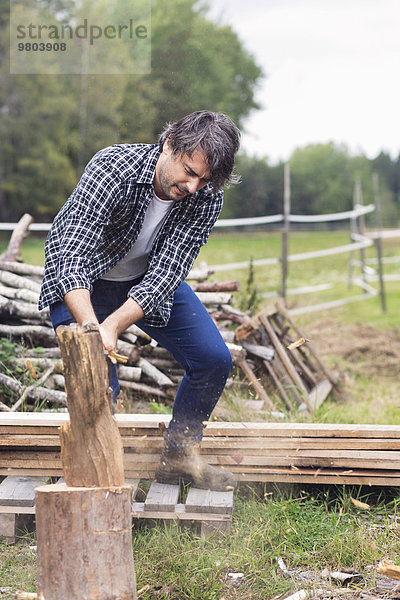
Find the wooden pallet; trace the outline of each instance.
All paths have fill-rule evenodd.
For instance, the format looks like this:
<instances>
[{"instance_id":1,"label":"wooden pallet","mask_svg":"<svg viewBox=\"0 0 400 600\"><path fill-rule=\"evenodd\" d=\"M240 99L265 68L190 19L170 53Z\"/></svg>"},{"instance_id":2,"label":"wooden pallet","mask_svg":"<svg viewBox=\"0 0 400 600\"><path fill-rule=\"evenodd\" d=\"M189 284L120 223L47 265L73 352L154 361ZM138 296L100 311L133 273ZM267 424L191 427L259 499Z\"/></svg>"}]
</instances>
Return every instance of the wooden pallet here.
<instances>
[{"instance_id":1,"label":"wooden pallet","mask_svg":"<svg viewBox=\"0 0 400 600\"><path fill-rule=\"evenodd\" d=\"M169 485L152 482L144 500L140 502L135 500L141 487L141 479L126 480L132 487L132 519L144 519L160 522L176 521L196 528L201 537L217 533L227 533L231 531L233 503L233 491L225 492L217 492L189 487L186 498L180 502L180 485ZM32 531L34 526L35 504L35 488L49 481L49 478L44 478L28 476L7 476L0 484L0 536L4 536L7 540L13 542L27 531Z\"/></svg>"}]
</instances>

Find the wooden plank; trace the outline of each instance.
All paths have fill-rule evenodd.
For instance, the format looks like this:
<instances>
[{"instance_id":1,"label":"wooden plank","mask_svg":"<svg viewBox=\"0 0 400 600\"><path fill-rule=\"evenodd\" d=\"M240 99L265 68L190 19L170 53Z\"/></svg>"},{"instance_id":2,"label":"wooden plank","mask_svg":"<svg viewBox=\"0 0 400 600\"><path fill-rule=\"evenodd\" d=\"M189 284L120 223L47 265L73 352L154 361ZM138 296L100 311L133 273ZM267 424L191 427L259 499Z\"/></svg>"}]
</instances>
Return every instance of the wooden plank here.
<instances>
[{"instance_id":1,"label":"wooden plank","mask_svg":"<svg viewBox=\"0 0 400 600\"><path fill-rule=\"evenodd\" d=\"M4 479L0 485L0 505L15 506L33 506L35 497L35 488L47 481L47 478L42 478L27 476L9 476Z\"/></svg>"},{"instance_id":2,"label":"wooden plank","mask_svg":"<svg viewBox=\"0 0 400 600\"><path fill-rule=\"evenodd\" d=\"M275 371L275 364L273 365L268 361L264 360L263 363L274 384L277 389L279 394L285 403L288 409L291 411L293 410L293 405L285 389Z\"/></svg>"},{"instance_id":3,"label":"wooden plank","mask_svg":"<svg viewBox=\"0 0 400 600\"><path fill-rule=\"evenodd\" d=\"M278 300L276 303L277 310L283 315L292 328L296 333L298 337L305 337L292 318L287 309L283 301ZM314 349L311 343L307 343L307 347L310 353L318 365L320 369L326 376L331 383L334 384L334 381L332 376L319 358L317 353Z\"/></svg>"},{"instance_id":4,"label":"wooden plank","mask_svg":"<svg viewBox=\"0 0 400 600\"><path fill-rule=\"evenodd\" d=\"M259 395L260 399L264 401L269 409L273 410L275 407L268 394L255 375L249 364L248 364L246 360L239 360L237 363L249 381L250 386L254 389L255 393Z\"/></svg>"},{"instance_id":5,"label":"wooden plank","mask_svg":"<svg viewBox=\"0 0 400 600\"><path fill-rule=\"evenodd\" d=\"M304 399L307 403L308 397L308 392L304 384L296 370L290 360L283 346L279 340L277 335L274 330L272 326L269 322L267 318L261 315L260 320L264 327L283 364L289 375L298 389L305 395Z\"/></svg>"},{"instance_id":6,"label":"wooden plank","mask_svg":"<svg viewBox=\"0 0 400 600\"><path fill-rule=\"evenodd\" d=\"M144 511L162 511L173 512L178 501L179 493L179 485L172 485L159 483L154 481L151 485L144 503Z\"/></svg>"},{"instance_id":7,"label":"wooden plank","mask_svg":"<svg viewBox=\"0 0 400 600\"><path fill-rule=\"evenodd\" d=\"M139 487L140 479L138 478L132 479L134 478L126 478L125 482L126 484L131 486L132 488L132 499L135 499L138 488Z\"/></svg>"},{"instance_id":8,"label":"wooden plank","mask_svg":"<svg viewBox=\"0 0 400 600\"><path fill-rule=\"evenodd\" d=\"M314 437L324 437L382 438L384 436L392 438L400 438L400 425L348 424L302 423L283 423L213 422L209 422L206 427L205 434L210 437L228 435L232 436L275 437L295 436ZM15 431L14 427L20 427L20 431L28 434L43 433L50 430L54 435L58 435L57 428L68 420L68 413L0 413L0 433L11 433ZM127 435L136 436L136 434L161 437L159 423L168 423L171 417L170 415L154 415L118 414L116 418L122 436ZM41 431L37 431L37 427L42 427Z\"/></svg>"},{"instance_id":9,"label":"wooden plank","mask_svg":"<svg viewBox=\"0 0 400 600\"><path fill-rule=\"evenodd\" d=\"M180 503L175 505L175 511L146 510L143 501L142 503L134 502L132 508L132 514L133 518L163 519L164 520L191 521L220 521L231 522L232 517L228 514L198 513L186 511L185 504Z\"/></svg>"},{"instance_id":10,"label":"wooden plank","mask_svg":"<svg viewBox=\"0 0 400 600\"><path fill-rule=\"evenodd\" d=\"M317 386L312 389L308 397L308 405L312 406L314 411L318 409L322 404L332 390L332 384L328 379L324 379L324 380L318 383Z\"/></svg>"},{"instance_id":11,"label":"wooden plank","mask_svg":"<svg viewBox=\"0 0 400 600\"><path fill-rule=\"evenodd\" d=\"M199 489L190 487L189 490L185 505L185 511L194 512L221 514L232 514L233 506L233 491L223 492Z\"/></svg>"}]
</instances>

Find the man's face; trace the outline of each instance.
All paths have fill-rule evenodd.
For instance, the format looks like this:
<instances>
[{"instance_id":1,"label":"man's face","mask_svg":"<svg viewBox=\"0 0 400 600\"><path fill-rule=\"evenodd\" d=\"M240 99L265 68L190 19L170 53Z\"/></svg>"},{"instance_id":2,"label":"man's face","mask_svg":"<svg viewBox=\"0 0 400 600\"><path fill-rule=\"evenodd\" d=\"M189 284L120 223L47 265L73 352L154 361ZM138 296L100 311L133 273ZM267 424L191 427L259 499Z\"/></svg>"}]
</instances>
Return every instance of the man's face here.
<instances>
[{"instance_id":1,"label":"man's face","mask_svg":"<svg viewBox=\"0 0 400 600\"><path fill-rule=\"evenodd\" d=\"M209 183L210 179L210 168L203 153L196 150L191 157L185 154L173 154L168 142L166 141L157 163L155 171L154 186L155 192L158 197L165 200L178 200L182 199L188 195L196 192Z\"/></svg>"}]
</instances>

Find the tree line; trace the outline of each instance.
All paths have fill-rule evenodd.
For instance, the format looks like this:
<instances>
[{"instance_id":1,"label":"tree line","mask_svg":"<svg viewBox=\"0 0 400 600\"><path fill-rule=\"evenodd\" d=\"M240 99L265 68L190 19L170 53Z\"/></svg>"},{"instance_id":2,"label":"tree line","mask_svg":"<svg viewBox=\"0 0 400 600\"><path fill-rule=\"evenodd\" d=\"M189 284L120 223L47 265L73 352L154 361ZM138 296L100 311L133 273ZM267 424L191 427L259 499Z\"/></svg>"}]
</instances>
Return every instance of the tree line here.
<instances>
[{"instance_id":1,"label":"tree line","mask_svg":"<svg viewBox=\"0 0 400 600\"><path fill-rule=\"evenodd\" d=\"M0 0L0 54L3 58L0 69L0 221L15 221L25 212L29 212L39 221L50 221L71 193L87 162L100 148L116 143L155 142L166 123L193 111L207 108L227 114L242 128L250 112L259 108L254 96L257 86L264 73L231 27L209 19L207 4L192 0L152 0L151 41L151 74L144 75L10 75L8 62L10 10L8 0ZM326 144L297 149L290 158L292 177L292 211L301 215L350 209L352 205L352 191L355 177L361 178L366 203L372 202L372 171L378 171L385 218L392 225L399 206L400 163L383 152L374 160L351 156L345 147ZM282 212L283 164L271 165L267 159L248 156L242 153L237 160L237 171L242 175L242 183L227 190L223 217L257 216ZM106 10L118 13L120 0L99 0L95 3L83 0L23 0L33 10L45 9L58 18L62 14L66 18L79 8L83 16L89 8L92 15Z\"/></svg>"},{"instance_id":2,"label":"tree line","mask_svg":"<svg viewBox=\"0 0 400 600\"><path fill-rule=\"evenodd\" d=\"M328 144L315 144L296 149L289 159L291 179L291 213L306 215L332 213L345 211L353 209L353 192L356 179L360 180L364 205L376 202L376 191L373 184L373 174L378 173L378 198L381 208L383 225L393 227L398 223L400 212L400 156L394 159L389 154L382 151L375 159L369 159L363 155L353 156L345 145ZM272 165L266 159L241 155L238 160L237 169L242 178L241 185L227 189L222 217L227 218L250 217L278 214L283 212L284 162Z\"/></svg>"}]
</instances>

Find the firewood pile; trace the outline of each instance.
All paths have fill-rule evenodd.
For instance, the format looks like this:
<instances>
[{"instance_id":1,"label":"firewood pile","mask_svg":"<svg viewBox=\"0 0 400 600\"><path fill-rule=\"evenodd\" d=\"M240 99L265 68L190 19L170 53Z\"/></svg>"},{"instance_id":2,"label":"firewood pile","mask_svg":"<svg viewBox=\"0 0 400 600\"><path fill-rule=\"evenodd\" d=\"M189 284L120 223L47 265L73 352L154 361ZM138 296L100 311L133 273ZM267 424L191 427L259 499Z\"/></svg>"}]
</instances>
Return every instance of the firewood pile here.
<instances>
[{"instance_id":1,"label":"firewood pile","mask_svg":"<svg viewBox=\"0 0 400 600\"><path fill-rule=\"evenodd\" d=\"M301 334L282 303L253 318L231 305L238 288L237 281L219 282L206 282L212 271L203 263L189 274L188 280L216 323L231 352L235 367L234 373L227 386L242 385L238 373L245 376L247 401L253 409L275 411L283 406L288 411L301 409L312 411L319 406L332 388L332 379L318 358L311 345ZM3 390L3 400L0 404L1 411L35 410L39 407L59 410L67 407L62 364L55 334L52 328L48 309L38 312L37 305L44 268L16 261L30 222L25 221L23 227L14 231L7 252L0 256L0 336L20 343L21 355L6 361L12 365L13 373L0 368L0 385ZM159 346L136 326L132 324L120 337L116 351L127 358L126 363L118 365L121 388L137 398L171 404L183 373L182 368L167 351ZM304 340L304 346L297 339Z\"/></svg>"}]
</instances>

